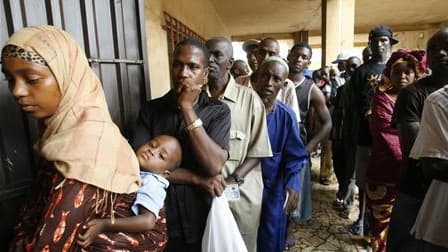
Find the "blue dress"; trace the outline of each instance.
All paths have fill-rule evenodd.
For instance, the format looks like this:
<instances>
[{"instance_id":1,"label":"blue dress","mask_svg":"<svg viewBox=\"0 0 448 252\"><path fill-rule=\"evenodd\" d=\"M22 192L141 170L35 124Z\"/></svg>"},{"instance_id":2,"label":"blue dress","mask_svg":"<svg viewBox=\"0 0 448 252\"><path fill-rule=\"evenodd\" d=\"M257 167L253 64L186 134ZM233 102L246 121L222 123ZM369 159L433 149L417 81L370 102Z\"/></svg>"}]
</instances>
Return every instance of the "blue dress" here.
<instances>
[{"instance_id":1,"label":"blue dress","mask_svg":"<svg viewBox=\"0 0 448 252\"><path fill-rule=\"evenodd\" d=\"M290 188L297 192L301 191L300 190L299 180L297 178L302 167L307 163L308 155L304 145L300 139L299 132L294 113L287 106L282 103L277 101L274 108L274 111L267 115L267 123L270 142L273 154L273 157L262 159L261 164L264 187L262 205L262 210L258 235L258 246L257 250L261 252L269 251L271 252L284 251L287 223L287 216L283 208L286 198L285 192L286 188Z\"/></svg>"}]
</instances>

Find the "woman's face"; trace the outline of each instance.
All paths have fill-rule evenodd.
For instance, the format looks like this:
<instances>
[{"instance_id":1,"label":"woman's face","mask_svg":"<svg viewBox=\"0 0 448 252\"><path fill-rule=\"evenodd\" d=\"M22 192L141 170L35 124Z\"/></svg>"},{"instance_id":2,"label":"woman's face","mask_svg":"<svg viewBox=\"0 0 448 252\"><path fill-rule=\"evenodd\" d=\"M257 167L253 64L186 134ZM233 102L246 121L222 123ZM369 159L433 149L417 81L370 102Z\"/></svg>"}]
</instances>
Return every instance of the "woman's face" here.
<instances>
[{"instance_id":1,"label":"woman's face","mask_svg":"<svg viewBox=\"0 0 448 252\"><path fill-rule=\"evenodd\" d=\"M23 111L37 119L43 119L52 116L57 110L61 97L61 93L57 82L50 69L46 66L23 60L19 58L11 57L3 58L2 66L2 70L8 83L10 91L13 96Z\"/></svg>"},{"instance_id":2,"label":"woman's face","mask_svg":"<svg viewBox=\"0 0 448 252\"><path fill-rule=\"evenodd\" d=\"M400 89L412 83L416 80L416 74L414 70L409 63L404 61L405 62L400 62L393 65L391 70L390 77L391 83L393 87Z\"/></svg>"}]
</instances>

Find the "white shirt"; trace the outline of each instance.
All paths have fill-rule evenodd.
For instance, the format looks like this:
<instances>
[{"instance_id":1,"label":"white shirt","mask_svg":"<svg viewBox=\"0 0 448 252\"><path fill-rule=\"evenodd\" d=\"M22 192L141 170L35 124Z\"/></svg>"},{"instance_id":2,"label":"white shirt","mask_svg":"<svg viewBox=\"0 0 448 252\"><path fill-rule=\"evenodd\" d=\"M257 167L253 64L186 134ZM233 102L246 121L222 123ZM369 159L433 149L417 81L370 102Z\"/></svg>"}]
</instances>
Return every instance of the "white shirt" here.
<instances>
[{"instance_id":1,"label":"white shirt","mask_svg":"<svg viewBox=\"0 0 448 252\"><path fill-rule=\"evenodd\" d=\"M416 159L423 157L428 157L444 159L448 159L448 84L442 88L432 93L426 98L423 110L419 132L410 153L410 157Z\"/></svg>"}]
</instances>

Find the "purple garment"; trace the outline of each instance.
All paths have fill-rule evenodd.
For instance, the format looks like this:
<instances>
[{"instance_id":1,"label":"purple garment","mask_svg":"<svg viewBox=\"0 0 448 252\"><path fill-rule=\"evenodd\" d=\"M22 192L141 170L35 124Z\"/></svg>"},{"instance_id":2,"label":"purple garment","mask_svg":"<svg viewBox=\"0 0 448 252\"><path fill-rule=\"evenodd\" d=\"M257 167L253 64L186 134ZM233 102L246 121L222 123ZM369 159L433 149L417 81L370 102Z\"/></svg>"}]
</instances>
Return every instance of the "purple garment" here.
<instances>
[{"instance_id":1,"label":"purple garment","mask_svg":"<svg viewBox=\"0 0 448 252\"><path fill-rule=\"evenodd\" d=\"M283 251L285 247L287 217L283 207L285 200L285 189L290 188L297 192L300 190L298 175L303 166L307 163L308 158L308 154L300 138L296 119L294 113L287 106L280 102L276 102L273 112L267 115L267 120L268 132L273 156L262 160L261 164L264 187L263 193L261 219L258 234L258 251Z\"/></svg>"},{"instance_id":2,"label":"purple garment","mask_svg":"<svg viewBox=\"0 0 448 252\"><path fill-rule=\"evenodd\" d=\"M373 108L370 120L370 131L372 138L371 154L369 164L366 175L368 183L397 184L401 170L402 153L401 152L399 138L397 129L391 127L392 114L396 103L384 92L378 91L375 95L373 101Z\"/></svg>"}]
</instances>

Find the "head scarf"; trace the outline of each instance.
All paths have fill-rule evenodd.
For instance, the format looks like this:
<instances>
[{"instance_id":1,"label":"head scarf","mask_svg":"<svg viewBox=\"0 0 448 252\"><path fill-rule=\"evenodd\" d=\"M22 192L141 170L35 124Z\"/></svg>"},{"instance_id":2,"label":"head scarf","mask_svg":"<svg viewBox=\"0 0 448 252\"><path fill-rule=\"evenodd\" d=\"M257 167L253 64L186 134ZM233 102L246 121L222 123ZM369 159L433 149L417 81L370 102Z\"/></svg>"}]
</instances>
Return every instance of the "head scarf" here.
<instances>
[{"instance_id":1,"label":"head scarf","mask_svg":"<svg viewBox=\"0 0 448 252\"><path fill-rule=\"evenodd\" d=\"M9 44L11 45L7 45L2 49L1 58L6 58L10 57L19 58L26 61L41 65L46 66L46 63L44 59L38 54L33 51L28 51L24 49L14 45Z\"/></svg>"},{"instance_id":2,"label":"head scarf","mask_svg":"<svg viewBox=\"0 0 448 252\"><path fill-rule=\"evenodd\" d=\"M394 52L393 52L391 56L387 62L384 70L383 71L383 78L381 82L379 87L381 91L384 91L391 87L390 79L390 75L392 68L396 63L401 62L408 62L413 69L417 77L421 77L427 70L427 66L426 53L424 50L418 50L400 49Z\"/></svg>"},{"instance_id":3,"label":"head scarf","mask_svg":"<svg viewBox=\"0 0 448 252\"><path fill-rule=\"evenodd\" d=\"M416 75L420 76L422 74L426 72L427 68L426 56L426 52L423 50L414 50L404 49L400 49L394 52L393 52L391 56L386 64L386 68L384 69L383 74L390 79L390 75L392 68L393 65L399 61L404 61L408 62L414 67L413 69L416 74Z\"/></svg>"},{"instance_id":4,"label":"head scarf","mask_svg":"<svg viewBox=\"0 0 448 252\"><path fill-rule=\"evenodd\" d=\"M127 193L134 192L139 188L140 182L138 161L132 149L110 117L102 85L89 65L84 52L69 34L52 26L37 26L22 29L11 36L6 45L13 45L30 52L40 55L52 72L58 84L62 97L57 110L54 115L44 121L46 127L35 147L46 160L53 162L55 166L66 178L75 179L115 193ZM15 56L2 53L2 58Z\"/></svg>"}]
</instances>

